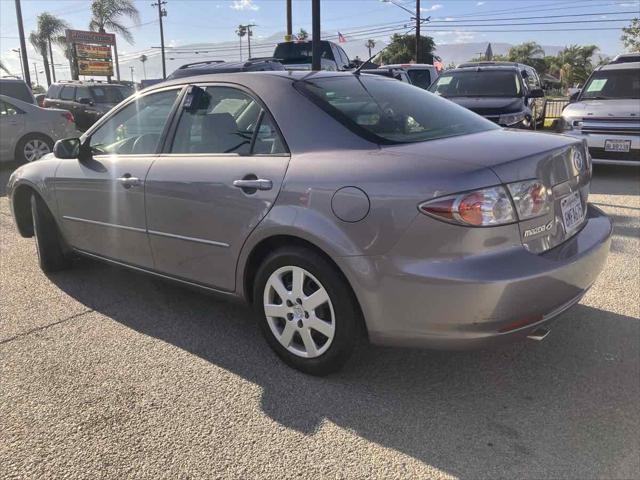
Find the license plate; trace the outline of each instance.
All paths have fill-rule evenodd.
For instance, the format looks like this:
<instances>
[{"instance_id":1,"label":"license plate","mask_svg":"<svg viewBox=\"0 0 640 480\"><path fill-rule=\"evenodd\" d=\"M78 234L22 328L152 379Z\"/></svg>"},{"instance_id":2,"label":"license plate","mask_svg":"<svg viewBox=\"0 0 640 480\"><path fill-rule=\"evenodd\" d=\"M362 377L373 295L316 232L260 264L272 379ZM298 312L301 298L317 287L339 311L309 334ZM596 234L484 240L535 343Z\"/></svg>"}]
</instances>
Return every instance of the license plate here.
<instances>
[{"instance_id":1,"label":"license plate","mask_svg":"<svg viewBox=\"0 0 640 480\"><path fill-rule=\"evenodd\" d=\"M564 226L566 231L570 231L580 224L583 218L583 209L579 192L574 192L561 199L560 203L563 217Z\"/></svg>"},{"instance_id":2,"label":"license plate","mask_svg":"<svg viewBox=\"0 0 640 480\"><path fill-rule=\"evenodd\" d=\"M629 152L631 145L631 140L616 140L606 139L604 149L607 152Z\"/></svg>"}]
</instances>

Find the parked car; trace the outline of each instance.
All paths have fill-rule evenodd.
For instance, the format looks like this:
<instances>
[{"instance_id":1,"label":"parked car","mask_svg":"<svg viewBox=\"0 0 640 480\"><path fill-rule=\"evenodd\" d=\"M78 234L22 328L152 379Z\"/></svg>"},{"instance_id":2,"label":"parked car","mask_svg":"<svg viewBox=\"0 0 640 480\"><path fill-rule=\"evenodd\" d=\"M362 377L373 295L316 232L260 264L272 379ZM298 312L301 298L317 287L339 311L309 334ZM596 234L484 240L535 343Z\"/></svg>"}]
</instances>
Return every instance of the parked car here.
<instances>
[{"instance_id":1,"label":"parked car","mask_svg":"<svg viewBox=\"0 0 640 480\"><path fill-rule=\"evenodd\" d=\"M228 62L220 60L216 60L204 61L186 64L180 67L167 77L168 80L190 76L209 74L246 72L257 71L280 71L284 70L284 66L279 62L272 58L257 58L242 62Z\"/></svg>"},{"instance_id":2,"label":"parked car","mask_svg":"<svg viewBox=\"0 0 640 480\"><path fill-rule=\"evenodd\" d=\"M383 77L342 72L256 72L212 75L170 81L147 90L119 105L79 138L60 141L47 159L18 168L9 179L8 196L19 233L27 238L35 235L41 268L49 272L71 267L70 254L80 254L251 303L268 344L286 363L311 374L325 374L342 366L363 334L377 344L422 346L442 349L480 347L527 336L545 337L549 321L578 302L596 279L608 256L613 223L588 201L591 168L584 142L567 136L502 129L470 111L413 86Z\"/></svg>"},{"instance_id":3,"label":"parked car","mask_svg":"<svg viewBox=\"0 0 640 480\"><path fill-rule=\"evenodd\" d=\"M312 41L279 42L274 50L273 57L283 64L287 70L311 70L312 62ZM329 41L324 40L320 42L321 44L321 70L338 71L347 70L353 67L353 66L347 55L339 45Z\"/></svg>"},{"instance_id":4,"label":"parked car","mask_svg":"<svg viewBox=\"0 0 640 480\"><path fill-rule=\"evenodd\" d=\"M67 111L55 109L45 109L33 104L0 94L0 162L15 160L22 163L36 161L52 151L55 140L76 136L80 133L75 128L73 116Z\"/></svg>"},{"instance_id":5,"label":"parked car","mask_svg":"<svg viewBox=\"0 0 640 480\"><path fill-rule=\"evenodd\" d=\"M77 127L81 130L86 130L113 107L128 97L133 93L133 89L129 86L99 82L67 81L61 81L50 85L43 103L46 108L60 108L70 111L75 118Z\"/></svg>"},{"instance_id":6,"label":"parked car","mask_svg":"<svg viewBox=\"0 0 640 480\"><path fill-rule=\"evenodd\" d=\"M429 89L431 91L473 111L502 126L529 129L541 127L544 122L545 95L535 68L520 64L505 62L471 62L462 64L455 69L448 70L442 73Z\"/></svg>"},{"instance_id":7,"label":"parked car","mask_svg":"<svg viewBox=\"0 0 640 480\"><path fill-rule=\"evenodd\" d=\"M360 70L361 73L368 74L377 75L395 79L407 83L411 84L412 83L406 71L402 69L391 68L385 66L374 69L364 69Z\"/></svg>"},{"instance_id":8,"label":"parked car","mask_svg":"<svg viewBox=\"0 0 640 480\"><path fill-rule=\"evenodd\" d=\"M17 99L27 103L35 104L35 100L31 89L23 79L13 78L0 78L0 95L4 95L8 97Z\"/></svg>"},{"instance_id":9,"label":"parked car","mask_svg":"<svg viewBox=\"0 0 640 480\"><path fill-rule=\"evenodd\" d=\"M386 68L400 69L406 72L412 84L424 89L428 89L438 76L438 72L435 66L430 64L421 64L410 63L406 64L399 64L385 65Z\"/></svg>"},{"instance_id":10,"label":"parked car","mask_svg":"<svg viewBox=\"0 0 640 480\"><path fill-rule=\"evenodd\" d=\"M640 165L640 61L634 62L616 61L607 65L597 67L586 82L584 88L573 95L571 103L564 108L559 126L562 132L584 139L588 144L589 151L594 163L626 165L632 164Z\"/></svg>"}]
</instances>

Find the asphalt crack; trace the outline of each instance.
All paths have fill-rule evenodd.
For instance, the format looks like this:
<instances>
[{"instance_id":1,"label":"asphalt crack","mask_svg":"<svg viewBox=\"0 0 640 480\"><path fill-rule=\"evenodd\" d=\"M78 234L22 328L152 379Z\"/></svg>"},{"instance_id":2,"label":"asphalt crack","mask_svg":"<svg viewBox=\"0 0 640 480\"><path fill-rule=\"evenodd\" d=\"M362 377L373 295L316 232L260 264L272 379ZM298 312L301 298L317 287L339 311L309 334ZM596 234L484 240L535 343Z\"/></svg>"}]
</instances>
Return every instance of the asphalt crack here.
<instances>
[{"instance_id":1,"label":"asphalt crack","mask_svg":"<svg viewBox=\"0 0 640 480\"><path fill-rule=\"evenodd\" d=\"M0 346L1 346L16 340L47 329L61 324L66 322L80 317L94 311L93 309L88 309L86 310L62 319L53 323L38 327L6 339L0 341Z\"/></svg>"}]
</instances>

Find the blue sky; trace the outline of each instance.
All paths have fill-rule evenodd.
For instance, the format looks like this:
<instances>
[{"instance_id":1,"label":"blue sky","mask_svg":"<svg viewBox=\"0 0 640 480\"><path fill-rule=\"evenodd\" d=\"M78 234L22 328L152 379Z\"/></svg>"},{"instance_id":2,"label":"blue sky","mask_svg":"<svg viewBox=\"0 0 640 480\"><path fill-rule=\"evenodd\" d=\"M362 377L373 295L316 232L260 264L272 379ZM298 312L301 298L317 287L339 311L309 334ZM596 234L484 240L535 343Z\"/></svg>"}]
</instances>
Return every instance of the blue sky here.
<instances>
[{"instance_id":1,"label":"blue sky","mask_svg":"<svg viewBox=\"0 0 640 480\"><path fill-rule=\"evenodd\" d=\"M613 19L626 19L640 15L640 2L636 0L485 0L422 0L423 16L431 16L432 23L423 27L423 33L434 36L437 44L483 41L517 43L532 40L544 45L597 44L604 53L617 54L622 48L619 29L629 22L604 22ZM285 30L285 0L169 0L166 6L169 15L165 19L165 37L167 45L178 46L199 43L238 42L235 29L239 23L256 23L253 44L265 42L269 45L254 50L254 54L267 55L274 35ZM322 29L326 36L341 31L350 41L343 46L351 56L362 52L363 36L383 40L391 34L384 29L397 28L409 20L409 14L396 6L377 0L322 0ZM26 34L34 29L37 15L44 11L56 14L78 29L86 29L90 18L90 0L21 0ZM135 2L141 14L140 25L133 28L136 44L130 45L118 38L119 50L123 59L136 58L141 53L156 53L151 47L159 45L157 11L150 6L153 0L140 0ZM0 0L0 56L13 72L19 72L18 56L11 50L19 47L14 0ZM301 28L311 30L311 0L300 0L293 3L294 32ZM582 22L574 24L490 26L495 23L551 22L568 20ZM183 52L172 56L189 62L196 57ZM415 0L393 0L411 9L415 8ZM615 28L615 30L569 31L570 28ZM29 48L30 62L35 61L41 70L41 59ZM66 64L63 54L59 51L54 54L56 63ZM360 32L371 26L378 27L378 33ZM594 14L570 18L560 16L569 14ZM238 54L228 49L225 54L230 59ZM139 63L134 72L136 78L141 76ZM59 77L66 77L61 64ZM540 17L544 18L516 20L523 17ZM553 29L557 32L527 30ZM631 11L635 13L616 14Z\"/></svg>"}]
</instances>

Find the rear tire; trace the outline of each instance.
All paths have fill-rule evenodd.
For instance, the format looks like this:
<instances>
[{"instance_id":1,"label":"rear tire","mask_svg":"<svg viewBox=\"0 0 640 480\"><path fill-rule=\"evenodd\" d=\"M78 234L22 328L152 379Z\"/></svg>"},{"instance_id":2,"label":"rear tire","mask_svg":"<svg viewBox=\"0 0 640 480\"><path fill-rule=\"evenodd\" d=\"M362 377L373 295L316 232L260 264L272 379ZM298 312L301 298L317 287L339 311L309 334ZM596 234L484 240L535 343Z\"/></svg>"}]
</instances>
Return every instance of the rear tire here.
<instances>
[{"instance_id":1,"label":"rear tire","mask_svg":"<svg viewBox=\"0 0 640 480\"><path fill-rule=\"evenodd\" d=\"M43 156L53 151L53 141L48 137L43 134L28 134L19 141L16 147L15 155L15 159L21 164L27 163L38 160Z\"/></svg>"},{"instance_id":2,"label":"rear tire","mask_svg":"<svg viewBox=\"0 0 640 480\"><path fill-rule=\"evenodd\" d=\"M34 235L40 268L46 273L64 270L70 268L71 264L70 256L66 253L58 227L53 216L44 202L39 196L34 194L31 198L31 208L33 223Z\"/></svg>"},{"instance_id":3,"label":"rear tire","mask_svg":"<svg viewBox=\"0 0 640 480\"><path fill-rule=\"evenodd\" d=\"M360 311L349 284L333 264L315 251L301 247L290 247L276 250L265 259L256 274L253 292L253 303L260 328L270 346L281 359L290 366L308 374L321 376L334 372L341 368L353 352L359 340Z\"/></svg>"}]
</instances>

